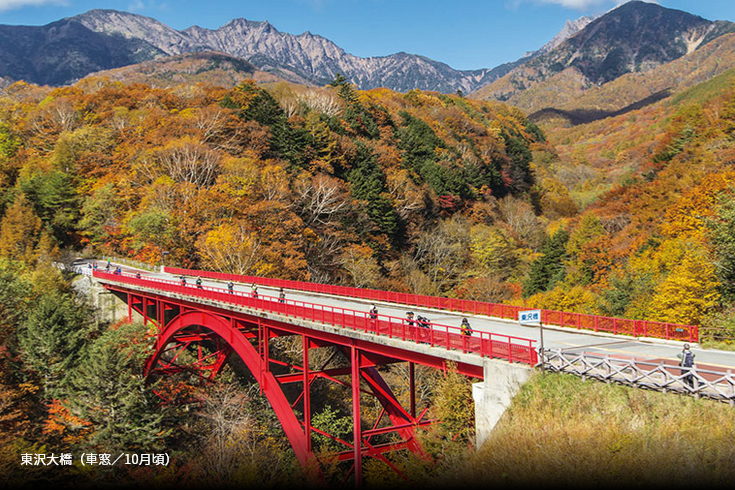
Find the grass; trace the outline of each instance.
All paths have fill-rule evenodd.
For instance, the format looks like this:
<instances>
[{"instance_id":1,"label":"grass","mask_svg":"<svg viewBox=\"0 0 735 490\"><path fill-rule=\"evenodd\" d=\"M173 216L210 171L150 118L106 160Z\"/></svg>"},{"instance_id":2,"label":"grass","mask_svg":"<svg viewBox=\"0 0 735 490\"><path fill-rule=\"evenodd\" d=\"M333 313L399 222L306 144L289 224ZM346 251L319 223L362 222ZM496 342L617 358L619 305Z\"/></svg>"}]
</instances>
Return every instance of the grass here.
<instances>
[{"instance_id":1,"label":"grass","mask_svg":"<svg viewBox=\"0 0 735 490\"><path fill-rule=\"evenodd\" d=\"M521 389L501 421L483 447L466 458L467 463L444 472L438 486L474 487L479 485L488 488L494 485L511 486L542 485L552 487L556 485L595 487L630 486L651 488L665 484L675 486L681 483L722 487L735 481L735 409L724 403L672 394L666 394L590 380L584 381L572 375L547 373L537 375Z\"/></svg>"}]
</instances>

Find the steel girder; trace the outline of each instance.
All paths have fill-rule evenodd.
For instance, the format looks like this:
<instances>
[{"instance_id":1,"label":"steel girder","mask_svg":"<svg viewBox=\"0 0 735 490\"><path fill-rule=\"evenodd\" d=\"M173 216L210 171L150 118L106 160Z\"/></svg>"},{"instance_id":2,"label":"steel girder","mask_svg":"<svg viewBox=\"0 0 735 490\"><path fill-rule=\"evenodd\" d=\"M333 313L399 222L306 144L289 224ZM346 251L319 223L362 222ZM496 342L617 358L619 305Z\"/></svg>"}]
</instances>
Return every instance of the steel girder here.
<instances>
[{"instance_id":1,"label":"steel girder","mask_svg":"<svg viewBox=\"0 0 735 490\"><path fill-rule=\"evenodd\" d=\"M415 437L415 428L433 423L425 418L426 410L416 416L415 409L414 362L445 369L443 360L406 351L397 356L402 351L385 346L257 316L238 313L225 309L109 285L105 286L116 291L128 302L130 319L134 310L142 315L144 323L153 323L156 328L156 341L154 353L145 365L148 376L166 376L185 371L194 372L202 382L212 382L233 353L240 357L253 375L273 408L301 465L314 474L319 474L319 465L312 447L312 435L318 433L344 445L347 449L331 456L338 461L352 461L356 480L361 482L363 457L374 457L402 474L384 455L391 450L406 449L423 458L430 458ZM353 410L353 442L345 441L311 426L310 387L316 379L325 379L351 387ZM380 374L377 367L396 362L410 362L410 409L404 408ZM271 358L269 351L270 340L285 335L300 335L302 339L302 366L293 365ZM328 345L337 346L350 362L350 368L311 369L309 362L309 349ZM373 395L379 402L383 410L369 429L363 429L360 401L361 394ZM301 383L301 393L290 403L282 387L292 383ZM372 439L392 432L400 439L376 444ZM196 349L194 360L183 363L177 362L183 352ZM288 367L293 373L277 375L272 370L272 366ZM470 365L468 374L478 375ZM302 410L301 419L295 410L300 406ZM349 375L349 382L339 379Z\"/></svg>"}]
</instances>

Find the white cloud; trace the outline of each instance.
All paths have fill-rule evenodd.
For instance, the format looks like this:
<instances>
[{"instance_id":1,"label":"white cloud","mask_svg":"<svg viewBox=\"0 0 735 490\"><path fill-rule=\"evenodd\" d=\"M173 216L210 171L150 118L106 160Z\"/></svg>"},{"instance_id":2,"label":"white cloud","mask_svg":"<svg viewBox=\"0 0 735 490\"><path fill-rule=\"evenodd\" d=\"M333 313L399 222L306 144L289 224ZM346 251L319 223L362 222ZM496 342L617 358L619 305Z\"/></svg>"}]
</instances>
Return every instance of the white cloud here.
<instances>
[{"instance_id":1,"label":"white cloud","mask_svg":"<svg viewBox=\"0 0 735 490\"><path fill-rule=\"evenodd\" d=\"M141 0L131 0L128 5L127 10L129 12L154 11L169 11L169 4L166 2L145 1Z\"/></svg>"},{"instance_id":2,"label":"white cloud","mask_svg":"<svg viewBox=\"0 0 735 490\"><path fill-rule=\"evenodd\" d=\"M566 8L570 8L580 10L584 10L588 8L597 6L603 3L606 3L606 0L539 0L540 3L547 3L559 5Z\"/></svg>"},{"instance_id":3,"label":"white cloud","mask_svg":"<svg viewBox=\"0 0 735 490\"><path fill-rule=\"evenodd\" d=\"M608 5L613 6L619 6L631 0L534 0L539 3L553 4L572 9L579 10L584 10L596 7ZM642 0L651 3L658 3L657 0Z\"/></svg>"},{"instance_id":4,"label":"white cloud","mask_svg":"<svg viewBox=\"0 0 735 490\"><path fill-rule=\"evenodd\" d=\"M128 11L131 12L139 11L144 9L145 7L144 3L140 0L133 0L128 6Z\"/></svg>"},{"instance_id":5,"label":"white cloud","mask_svg":"<svg viewBox=\"0 0 735 490\"><path fill-rule=\"evenodd\" d=\"M331 3L331 0L299 0L299 3L305 4L313 10L319 12L323 10L327 4Z\"/></svg>"},{"instance_id":6,"label":"white cloud","mask_svg":"<svg viewBox=\"0 0 735 490\"><path fill-rule=\"evenodd\" d=\"M64 0L0 0L0 12L5 11L31 6L38 6L51 4L56 5L65 5L68 3Z\"/></svg>"}]
</instances>

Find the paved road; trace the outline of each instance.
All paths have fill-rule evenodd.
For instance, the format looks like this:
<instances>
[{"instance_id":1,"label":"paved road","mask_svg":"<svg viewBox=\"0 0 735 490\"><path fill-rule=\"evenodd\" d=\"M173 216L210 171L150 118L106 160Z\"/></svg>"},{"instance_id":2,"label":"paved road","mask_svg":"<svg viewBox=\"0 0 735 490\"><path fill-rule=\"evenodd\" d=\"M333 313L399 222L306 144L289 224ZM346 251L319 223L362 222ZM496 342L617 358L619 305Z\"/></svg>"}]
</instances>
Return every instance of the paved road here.
<instances>
[{"instance_id":1,"label":"paved road","mask_svg":"<svg viewBox=\"0 0 735 490\"><path fill-rule=\"evenodd\" d=\"M636 340L629 337L550 326L544 328L524 326L512 321L482 316L467 315L460 313L417 307L405 307L394 304L375 302L380 314L404 318L407 310L426 317L432 322L459 328L462 318L467 316L473 330L508 335L537 341L537 346L541 346L541 333L544 348L554 350L561 349L568 352L584 352L621 357L633 357L643 360L678 362L676 355L681 351L683 343L679 342L654 339ZM367 300L330 296L322 294L290 290L286 290L286 298L296 300L353 309L359 311L368 311L372 303ZM697 365L703 367L735 370L735 352L705 349L693 344L691 350L695 353ZM140 272L142 276L178 281L179 276L158 272L151 272L120 264L122 272ZM258 286L258 294L278 296L278 289L265 286ZM225 284L219 281L202 279L205 286L226 288ZM236 284L234 289L238 291L251 292L250 285ZM98 266L105 266L105 262L97 261ZM193 284L195 278L188 278L189 284ZM80 262L81 266L86 266L86 262Z\"/></svg>"}]
</instances>

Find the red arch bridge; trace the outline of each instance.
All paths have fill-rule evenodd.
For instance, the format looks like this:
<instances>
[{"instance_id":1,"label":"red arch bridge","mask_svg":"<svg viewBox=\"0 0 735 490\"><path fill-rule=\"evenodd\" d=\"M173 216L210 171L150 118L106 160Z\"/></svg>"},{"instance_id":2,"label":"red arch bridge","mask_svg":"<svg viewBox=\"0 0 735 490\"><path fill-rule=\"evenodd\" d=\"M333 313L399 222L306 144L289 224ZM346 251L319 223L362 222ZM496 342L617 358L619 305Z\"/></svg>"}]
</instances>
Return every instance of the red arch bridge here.
<instances>
[{"instance_id":1,"label":"red arch bridge","mask_svg":"<svg viewBox=\"0 0 735 490\"><path fill-rule=\"evenodd\" d=\"M384 455L390 451L406 449L422 457L426 456L415 436L416 428L432 423L426 417L426 409L417 414L414 371L416 364L445 370L450 360L463 375L483 379L488 361L527 367L537 365L538 358L534 340L485 332L474 332L472 336L463 335L458 327L432 323L427 327L402 318L351 309L228 289L223 287L184 285L180 281L124 272L118 274L94 270L94 279L127 304L130 320L136 314L156 329L154 352L147 362L146 376L171 376L183 372L194 373L204 382L213 381L232 355L239 357L256 380L273 408L301 465L318 472L319 465L312 446L313 434L320 434L344 444L345 450L331 457L341 461L352 461L356 479L361 479L361 462L364 457L375 457L397 470ZM353 436L351 441L346 441L311 426L311 388L316 379L324 379L352 387ZM399 362L408 363L409 397L404 407L380 373L378 367ZM271 340L286 336L301 338L302 356L300 365L277 359L271 353ZM313 367L309 357L311 348L332 346L349 361L349 367ZM360 394L372 395L382 407L376 421L360 420Z\"/></svg>"}]
</instances>

